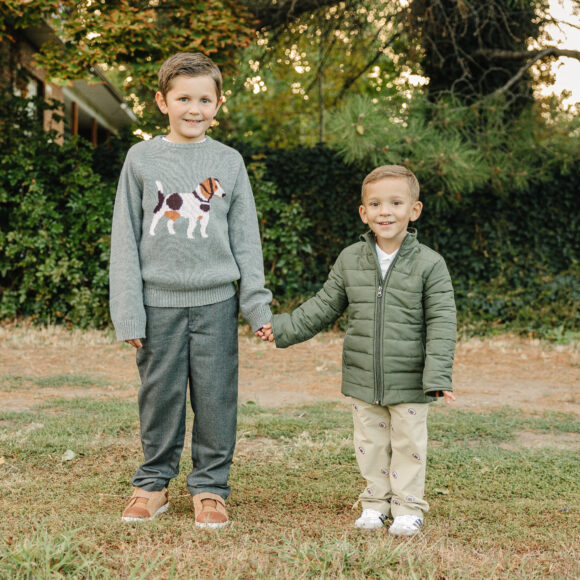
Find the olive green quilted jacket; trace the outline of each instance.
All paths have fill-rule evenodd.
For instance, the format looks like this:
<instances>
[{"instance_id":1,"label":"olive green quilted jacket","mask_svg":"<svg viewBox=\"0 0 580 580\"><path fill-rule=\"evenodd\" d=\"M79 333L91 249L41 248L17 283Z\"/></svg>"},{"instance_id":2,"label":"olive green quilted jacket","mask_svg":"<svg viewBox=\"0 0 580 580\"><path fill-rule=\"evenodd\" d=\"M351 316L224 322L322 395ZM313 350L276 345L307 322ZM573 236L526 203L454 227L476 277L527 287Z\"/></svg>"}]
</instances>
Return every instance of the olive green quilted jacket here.
<instances>
[{"instance_id":1,"label":"olive green quilted jacket","mask_svg":"<svg viewBox=\"0 0 580 580\"><path fill-rule=\"evenodd\" d=\"M438 391L452 390L451 379L456 337L456 313L451 280L443 258L434 251L418 242L415 231L409 231L383 280L376 254L374 236L371 231L361 237L361 241L348 247L341 252L322 290L291 313L274 316L272 322L277 347L283 348L309 339L335 321L346 308L350 307L343 349L342 393L371 403L386 405L416 402L431 402Z\"/></svg>"}]
</instances>

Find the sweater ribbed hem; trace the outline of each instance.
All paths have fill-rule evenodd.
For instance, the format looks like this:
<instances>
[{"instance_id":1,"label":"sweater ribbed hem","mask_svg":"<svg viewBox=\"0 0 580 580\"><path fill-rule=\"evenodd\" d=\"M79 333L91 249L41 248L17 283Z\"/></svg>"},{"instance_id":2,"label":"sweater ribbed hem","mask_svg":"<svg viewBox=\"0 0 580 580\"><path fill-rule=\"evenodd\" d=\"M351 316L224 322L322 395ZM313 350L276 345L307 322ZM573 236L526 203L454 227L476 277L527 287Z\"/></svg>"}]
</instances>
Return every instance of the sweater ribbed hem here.
<instances>
[{"instance_id":1,"label":"sweater ribbed hem","mask_svg":"<svg viewBox=\"0 0 580 580\"><path fill-rule=\"evenodd\" d=\"M182 308L203 306L220 302L230 299L236 292L233 282L223 285L205 289L188 290L180 291L156 288L144 285L144 304L148 306L157 307L167 307Z\"/></svg>"},{"instance_id":2,"label":"sweater ribbed hem","mask_svg":"<svg viewBox=\"0 0 580 580\"><path fill-rule=\"evenodd\" d=\"M115 328L117 340L122 341L145 338L146 336L146 318L135 320L126 320L115 323Z\"/></svg>"}]
</instances>

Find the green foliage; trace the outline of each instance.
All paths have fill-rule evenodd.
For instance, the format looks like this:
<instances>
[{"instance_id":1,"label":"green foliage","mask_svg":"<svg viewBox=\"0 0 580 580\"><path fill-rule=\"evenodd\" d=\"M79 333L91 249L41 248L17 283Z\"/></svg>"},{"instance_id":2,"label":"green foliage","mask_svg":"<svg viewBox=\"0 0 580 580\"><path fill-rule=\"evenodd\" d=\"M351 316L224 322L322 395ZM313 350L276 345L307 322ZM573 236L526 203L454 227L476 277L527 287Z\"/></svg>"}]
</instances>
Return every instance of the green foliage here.
<instances>
[{"instance_id":1,"label":"green foliage","mask_svg":"<svg viewBox=\"0 0 580 580\"><path fill-rule=\"evenodd\" d=\"M363 174L360 169L344 164L335 152L321 145L312 148L302 147L290 150L281 149L265 152L263 161L269 180L275 184L272 193L285 203L294 202L302 207L307 220L301 227L299 243L303 246L307 245L312 248L312 253L302 253L301 275L297 283L293 282L292 288L282 287L283 299L294 298L298 295L315 291L325 279L334 260L343 247L355 241L364 230L358 216L358 208L360 197L360 186ZM278 229L289 228L285 223L279 223ZM287 246L284 251L295 251Z\"/></svg>"},{"instance_id":2,"label":"green foliage","mask_svg":"<svg viewBox=\"0 0 580 580\"><path fill-rule=\"evenodd\" d=\"M5 97L2 109L0 145L5 153L0 160L0 287L2 292L0 300L0 317L27 316L40 322L68 322L86 326L94 324L101 325L108 319L107 296L109 232L115 191L92 170L92 148L81 139L64 139L62 143L55 132L45 132L38 120L38 111L47 106L44 102Z\"/></svg>"},{"instance_id":3,"label":"green foliage","mask_svg":"<svg viewBox=\"0 0 580 580\"><path fill-rule=\"evenodd\" d=\"M116 184L119 177L119 173L125 159L128 149L134 144L142 140L134 134L131 128L126 127L120 130L119 135L110 135L105 142L92 150L92 169L96 173L107 183Z\"/></svg>"},{"instance_id":4,"label":"green foliage","mask_svg":"<svg viewBox=\"0 0 580 580\"><path fill-rule=\"evenodd\" d=\"M531 185L526 189L498 189L488 186L462 198L454 208L432 204L433 196L426 195L424 212L418 223L421 240L446 256L455 285L457 301L464 323L475 332L492 331L503 325L513 326L522 332L547 333L553 337L578 327L580 296L575 282L580 272L577 250L580 245L579 201L577 193L580 182L580 171L575 168L564 174L560 168L551 167L551 179Z\"/></svg>"},{"instance_id":5,"label":"green foliage","mask_svg":"<svg viewBox=\"0 0 580 580\"><path fill-rule=\"evenodd\" d=\"M438 195L438 204L454 204L477 190L493 188L508 195L512 191L525 189L538 182L549 182L554 171L566 172L580 157L580 140L577 136L580 121L562 114L549 118L540 105L529 109L518 118L505 123L506 100L499 98L467 106L456 98L442 98L433 104L417 90L408 100L396 99L376 104L364 96L352 97L330 118L330 146L336 149L347 162L369 165L396 164L406 165L418 176L423 193Z\"/></svg>"},{"instance_id":6,"label":"green foliage","mask_svg":"<svg viewBox=\"0 0 580 580\"><path fill-rule=\"evenodd\" d=\"M280 298L297 293L301 288L301 281L305 275L305 258L313 252L311 246L304 234L312 224L304 208L296 198L285 200L276 195L275 185L265 178L266 169L263 163L255 162L248 165L248 172L252 182L260 227L266 282L267 286Z\"/></svg>"},{"instance_id":7,"label":"green foliage","mask_svg":"<svg viewBox=\"0 0 580 580\"><path fill-rule=\"evenodd\" d=\"M393 97L399 91L394 82L399 82L405 65L405 73L418 71L418 64L398 57L409 52L406 28L401 22L407 9L385 0L344 0L340 2L323 2L318 9L307 11L281 27L259 31L256 41L246 48L227 95L227 117L223 119L226 138L237 140L248 140L253 146L290 148L300 145L312 146L327 139L327 117L344 99L353 94L363 94L370 98L378 97L382 98Z\"/></svg>"},{"instance_id":8,"label":"green foliage","mask_svg":"<svg viewBox=\"0 0 580 580\"><path fill-rule=\"evenodd\" d=\"M514 327L519 331L548 338L554 340L563 340L570 331L577 330L580 316L580 293L578 289L578 280L580 276L580 268L576 267L556 275L539 276L522 281L525 285L513 288L507 285L503 275L487 283L473 284L473 289L466 294L460 290L457 291L457 300L462 316L464 330L469 334L487 334L495 332L505 327Z\"/></svg>"}]
</instances>

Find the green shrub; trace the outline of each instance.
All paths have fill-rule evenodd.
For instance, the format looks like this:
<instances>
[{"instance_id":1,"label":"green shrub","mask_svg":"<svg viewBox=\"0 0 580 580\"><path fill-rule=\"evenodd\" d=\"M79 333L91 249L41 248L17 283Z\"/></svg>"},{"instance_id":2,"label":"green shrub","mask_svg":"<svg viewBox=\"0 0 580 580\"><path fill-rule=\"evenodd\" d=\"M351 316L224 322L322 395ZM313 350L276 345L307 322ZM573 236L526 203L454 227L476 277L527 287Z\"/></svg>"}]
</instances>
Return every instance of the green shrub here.
<instances>
[{"instance_id":1,"label":"green shrub","mask_svg":"<svg viewBox=\"0 0 580 580\"><path fill-rule=\"evenodd\" d=\"M81 139L67 137L62 141L54 131L43 131L37 112L50 107L41 101L31 101L12 97L3 99L1 146L5 152L0 161L0 284L2 292L0 300L0 317L27 316L39 322L67 322L83 326L96 325L101 326L108 321L107 292L110 223L114 199L114 188L104 182L92 169L92 147Z\"/></svg>"},{"instance_id":2,"label":"green shrub","mask_svg":"<svg viewBox=\"0 0 580 580\"><path fill-rule=\"evenodd\" d=\"M253 162L248 165L248 172L252 183L260 227L266 282L267 287L274 293L277 299L290 298L302 289L302 281L307 274L305 261L312 253L310 242L306 233L312 224L302 205L296 198L284 199L276 194L276 186L265 178L265 167L263 163Z\"/></svg>"},{"instance_id":3,"label":"green shrub","mask_svg":"<svg viewBox=\"0 0 580 580\"><path fill-rule=\"evenodd\" d=\"M308 223L300 223L300 244L311 246L312 252L302 253L301 275L298 280L293 279L291 288L281 281L281 295L285 302L298 296L311 294L316 291L325 280L332 265L342 249L357 240L365 230L358 213L362 180L366 172L359 167L344 163L337 153L323 145L290 149L269 150L262 152L254 152L245 145L240 145L239 149L247 159L257 158L265 169L264 177L272 186L272 195L282 203L293 203L301 208ZM281 221L277 226L278 231L295 227ZM253 188L259 188L259 183L253 181ZM288 246L283 250L292 251Z\"/></svg>"}]
</instances>

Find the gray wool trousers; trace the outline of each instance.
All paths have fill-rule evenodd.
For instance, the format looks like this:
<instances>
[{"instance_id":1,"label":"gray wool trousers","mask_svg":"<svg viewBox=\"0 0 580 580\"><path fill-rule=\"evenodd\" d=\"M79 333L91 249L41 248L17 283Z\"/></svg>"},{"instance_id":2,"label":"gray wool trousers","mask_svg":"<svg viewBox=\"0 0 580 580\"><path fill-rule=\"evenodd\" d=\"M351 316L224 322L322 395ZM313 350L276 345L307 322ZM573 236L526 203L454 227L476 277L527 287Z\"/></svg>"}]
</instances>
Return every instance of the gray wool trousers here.
<instances>
[{"instance_id":1,"label":"gray wool trousers","mask_svg":"<svg viewBox=\"0 0 580 580\"><path fill-rule=\"evenodd\" d=\"M147 338L142 340L143 347L137 350L137 363L141 380L139 395L140 430L144 461L133 476L132 484L148 491L158 491L168 486L170 480L177 476L186 433L186 398L188 386L194 418L192 430L191 451L193 467L187 478L187 488L192 495L205 492L215 493L226 499L230 492L228 478L236 441L238 382L238 302L235 296L225 301L205 306L184 308L146 307L147 321Z\"/></svg>"}]
</instances>

